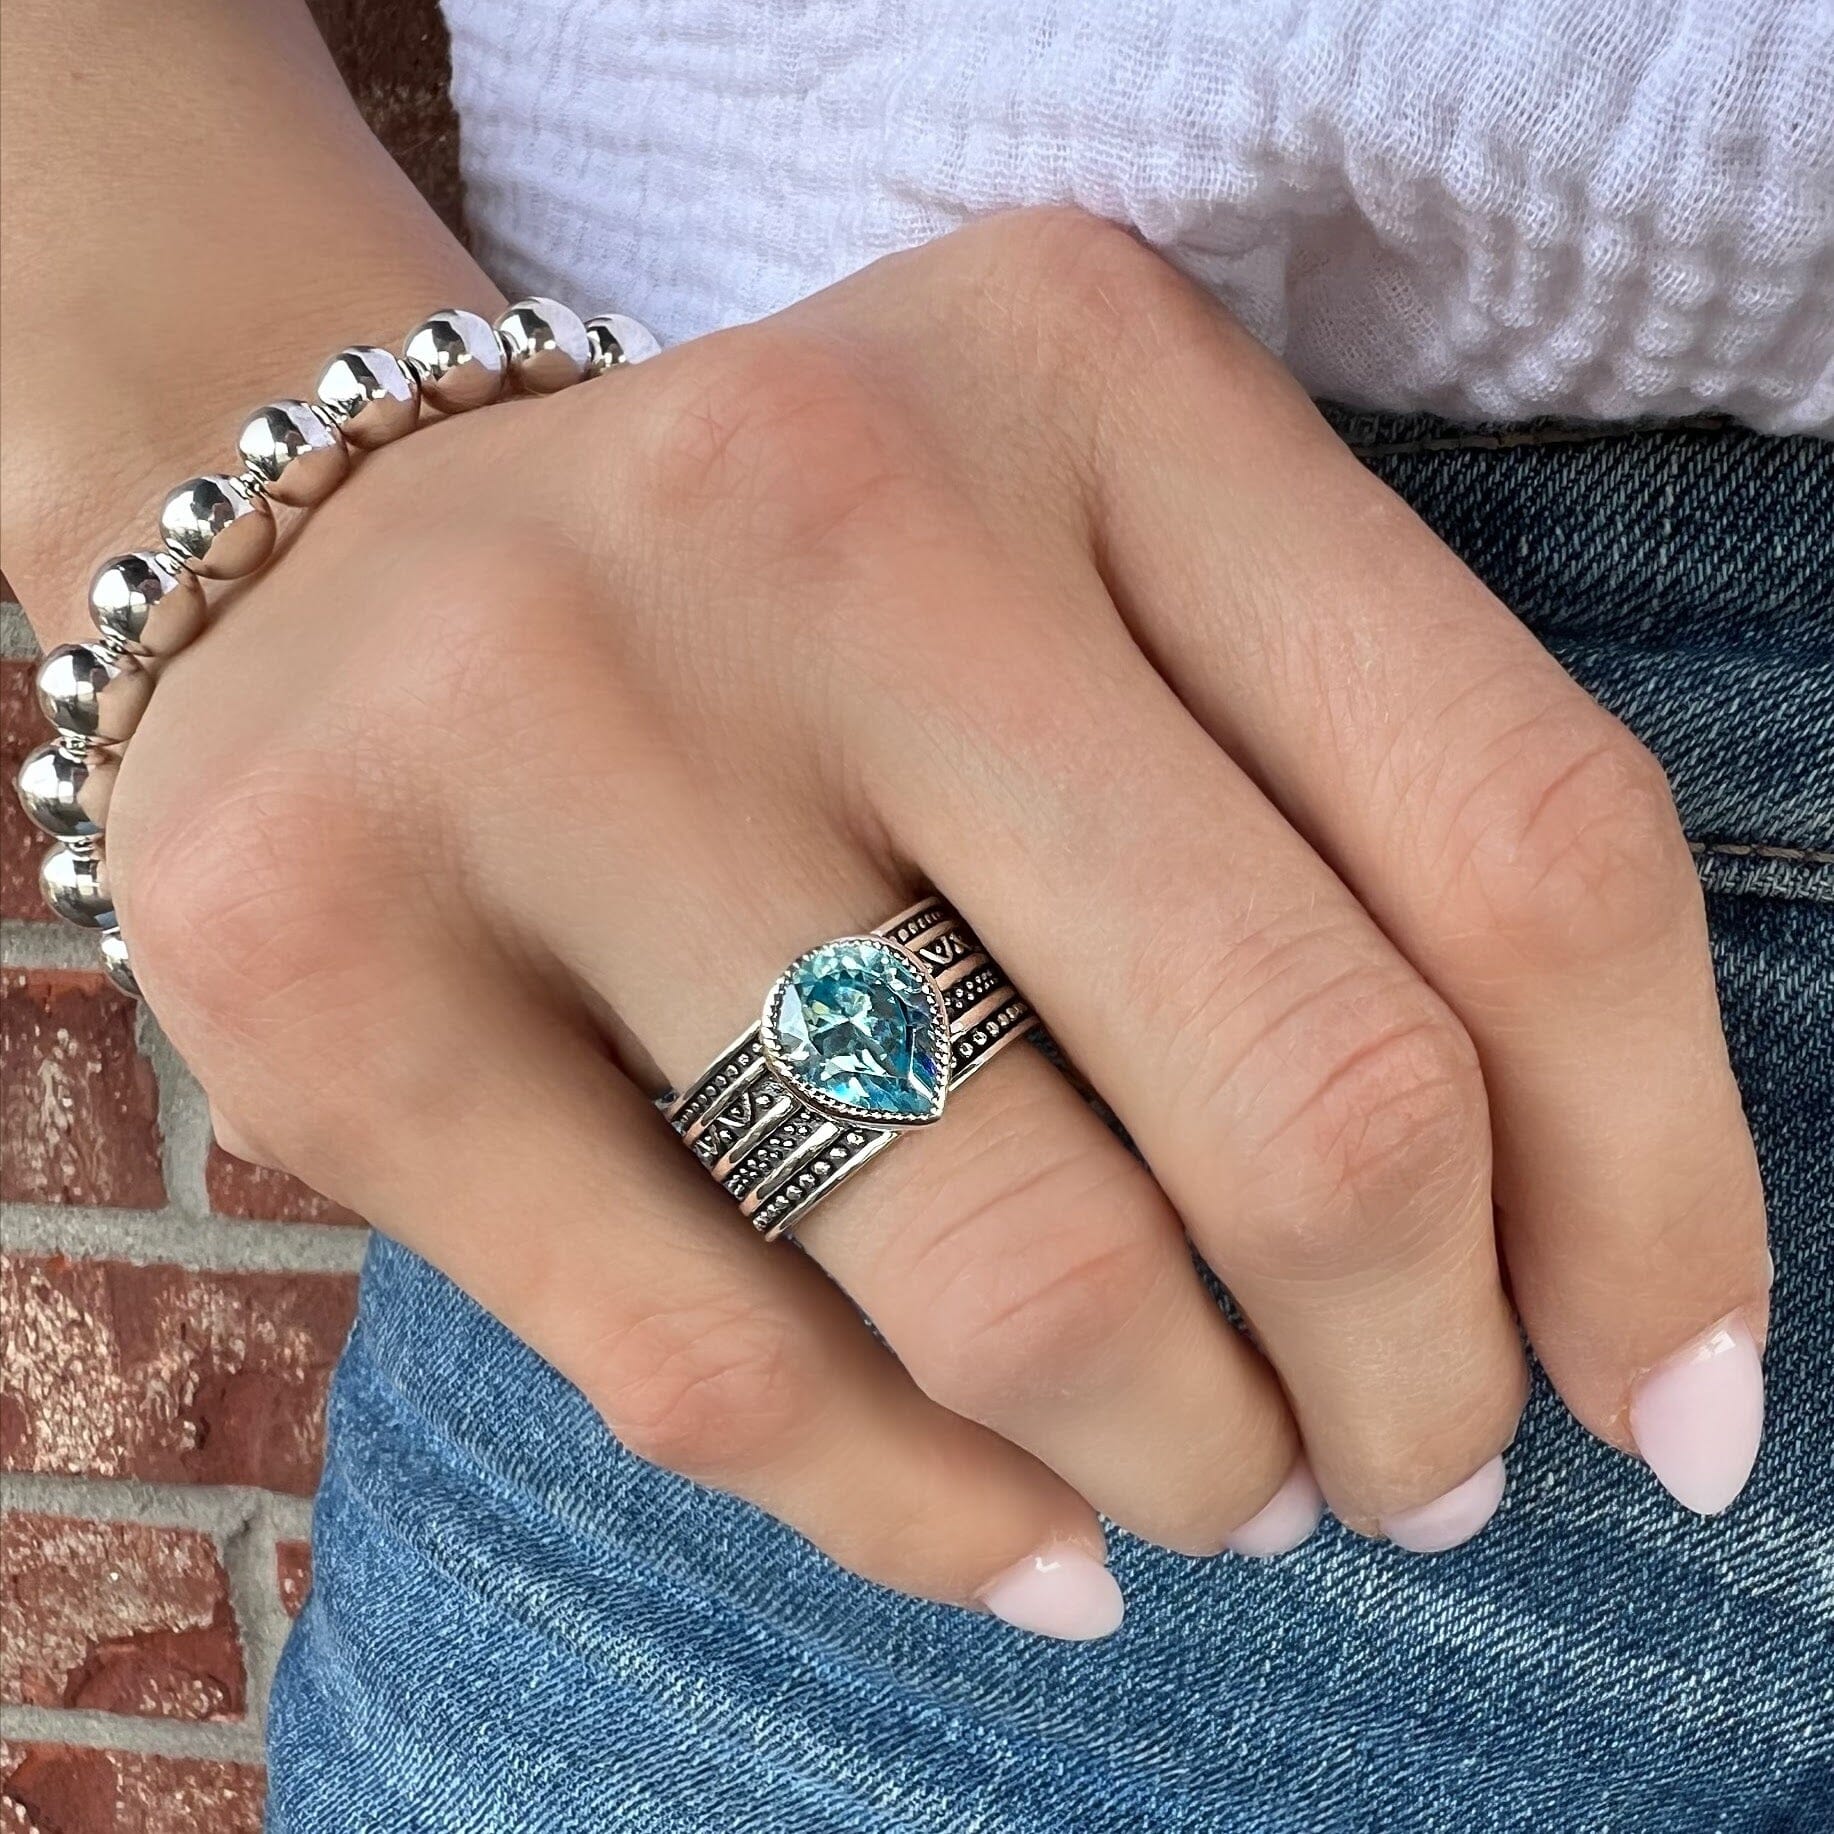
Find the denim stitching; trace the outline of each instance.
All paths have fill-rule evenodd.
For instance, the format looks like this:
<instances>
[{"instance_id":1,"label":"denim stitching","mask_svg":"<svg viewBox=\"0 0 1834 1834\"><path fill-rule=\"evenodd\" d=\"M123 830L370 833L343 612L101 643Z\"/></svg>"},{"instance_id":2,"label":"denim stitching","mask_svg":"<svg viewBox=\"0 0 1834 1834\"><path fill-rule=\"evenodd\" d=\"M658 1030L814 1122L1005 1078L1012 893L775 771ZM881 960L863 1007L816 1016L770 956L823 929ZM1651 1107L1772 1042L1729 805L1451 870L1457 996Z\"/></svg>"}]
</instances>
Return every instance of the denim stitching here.
<instances>
[{"instance_id":1,"label":"denim stitching","mask_svg":"<svg viewBox=\"0 0 1834 1834\"><path fill-rule=\"evenodd\" d=\"M1697 855L1715 855L1736 858L1752 857L1834 867L1834 852L1755 843L1711 842L1689 841L1690 849Z\"/></svg>"},{"instance_id":2,"label":"denim stitching","mask_svg":"<svg viewBox=\"0 0 1834 1834\"><path fill-rule=\"evenodd\" d=\"M1381 444L1349 444L1353 454L1366 461L1465 450L1506 451L1523 447L1547 446L1665 435L1718 434L1735 430L1731 421L1724 415L1705 414L1668 422L1644 424L1530 428L1517 431L1470 432L1424 437Z\"/></svg>"}]
</instances>

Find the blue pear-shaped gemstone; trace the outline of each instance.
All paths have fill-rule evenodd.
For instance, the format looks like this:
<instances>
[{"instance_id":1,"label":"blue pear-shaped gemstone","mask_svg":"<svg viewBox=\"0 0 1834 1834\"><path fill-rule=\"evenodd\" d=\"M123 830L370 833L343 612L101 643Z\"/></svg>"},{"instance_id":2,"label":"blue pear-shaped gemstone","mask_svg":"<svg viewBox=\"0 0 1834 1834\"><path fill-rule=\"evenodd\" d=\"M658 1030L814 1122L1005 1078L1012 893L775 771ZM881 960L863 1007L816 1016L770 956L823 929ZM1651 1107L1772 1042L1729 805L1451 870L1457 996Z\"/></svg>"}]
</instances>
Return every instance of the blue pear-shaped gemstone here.
<instances>
[{"instance_id":1,"label":"blue pear-shaped gemstone","mask_svg":"<svg viewBox=\"0 0 1834 1834\"><path fill-rule=\"evenodd\" d=\"M766 1030L780 1068L811 1095L897 1124L931 1120L941 1113L948 1078L948 1045L932 983L904 953L875 938L851 938L824 945L799 958L782 978L767 1009Z\"/></svg>"}]
</instances>

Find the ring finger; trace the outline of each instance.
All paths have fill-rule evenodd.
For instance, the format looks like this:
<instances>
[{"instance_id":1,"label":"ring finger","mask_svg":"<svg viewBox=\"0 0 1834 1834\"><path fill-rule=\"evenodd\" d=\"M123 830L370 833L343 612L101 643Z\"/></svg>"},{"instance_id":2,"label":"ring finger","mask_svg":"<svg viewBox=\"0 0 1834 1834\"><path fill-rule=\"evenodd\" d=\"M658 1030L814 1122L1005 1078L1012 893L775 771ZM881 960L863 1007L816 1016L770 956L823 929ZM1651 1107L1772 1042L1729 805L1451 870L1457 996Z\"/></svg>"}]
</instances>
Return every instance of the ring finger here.
<instances>
[{"instance_id":1,"label":"ring finger","mask_svg":"<svg viewBox=\"0 0 1834 1834\"><path fill-rule=\"evenodd\" d=\"M1215 1552L1237 1535L1245 1551L1270 1551L1303 1538L1317 1520L1316 1492L1299 1464L1296 1433L1271 1370L1223 1316L1198 1279L1177 1215L1149 1176L1040 1056L1017 1049L960 1092L938 1127L915 1130L811 1213L797 1238L874 1321L915 1379L933 1398L1034 1454L1119 1524L1182 1552ZM608 1003L675 1085L686 1087L758 1006L774 974L809 946L880 922L909 902L908 889L868 859L863 844L806 819L765 840L754 824L725 821L684 788L682 808L649 811L651 844L680 849L644 876L682 888L673 906L632 908L612 882L577 886L562 925L543 917L555 952ZM726 852L658 838L725 834Z\"/></svg>"}]
</instances>

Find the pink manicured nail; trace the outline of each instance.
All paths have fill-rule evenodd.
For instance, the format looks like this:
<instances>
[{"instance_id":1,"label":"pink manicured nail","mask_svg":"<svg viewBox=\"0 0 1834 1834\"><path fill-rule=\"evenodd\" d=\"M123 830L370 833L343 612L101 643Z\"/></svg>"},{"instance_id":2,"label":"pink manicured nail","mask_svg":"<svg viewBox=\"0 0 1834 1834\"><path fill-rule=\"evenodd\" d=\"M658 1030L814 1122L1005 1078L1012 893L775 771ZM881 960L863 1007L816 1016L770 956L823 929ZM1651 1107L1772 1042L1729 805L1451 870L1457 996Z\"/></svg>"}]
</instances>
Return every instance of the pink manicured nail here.
<instances>
[{"instance_id":1,"label":"pink manicured nail","mask_svg":"<svg viewBox=\"0 0 1834 1834\"><path fill-rule=\"evenodd\" d=\"M1229 1536L1225 1544L1229 1552L1252 1557L1269 1557L1293 1551L1309 1538L1317 1527L1323 1514L1323 1497L1306 1460L1301 1456L1271 1500L1256 1515Z\"/></svg>"},{"instance_id":2,"label":"pink manicured nail","mask_svg":"<svg viewBox=\"0 0 1834 1834\"><path fill-rule=\"evenodd\" d=\"M1630 1424L1635 1446L1662 1485L1686 1508L1707 1516L1725 1509L1742 1491L1755 1461L1763 1427L1764 1397L1760 1352L1746 1325L1736 1314L1724 1320L1640 1380L1632 1393Z\"/></svg>"},{"instance_id":3,"label":"pink manicured nail","mask_svg":"<svg viewBox=\"0 0 1834 1834\"><path fill-rule=\"evenodd\" d=\"M1388 1540L1410 1552L1429 1553L1448 1550L1472 1538L1488 1523L1500 1503L1505 1485L1504 1461L1498 1455L1449 1492L1428 1503L1383 1517L1379 1527Z\"/></svg>"},{"instance_id":4,"label":"pink manicured nail","mask_svg":"<svg viewBox=\"0 0 1834 1834\"><path fill-rule=\"evenodd\" d=\"M1079 1641L1103 1638L1119 1628L1124 1614L1123 1594L1105 1564L1077 1548L1060 1544L1020 1561L997 1578L980 1593L980 1602L995 1615L1018 1628L1047 1637Z\"/></svg>"}]
</instances>

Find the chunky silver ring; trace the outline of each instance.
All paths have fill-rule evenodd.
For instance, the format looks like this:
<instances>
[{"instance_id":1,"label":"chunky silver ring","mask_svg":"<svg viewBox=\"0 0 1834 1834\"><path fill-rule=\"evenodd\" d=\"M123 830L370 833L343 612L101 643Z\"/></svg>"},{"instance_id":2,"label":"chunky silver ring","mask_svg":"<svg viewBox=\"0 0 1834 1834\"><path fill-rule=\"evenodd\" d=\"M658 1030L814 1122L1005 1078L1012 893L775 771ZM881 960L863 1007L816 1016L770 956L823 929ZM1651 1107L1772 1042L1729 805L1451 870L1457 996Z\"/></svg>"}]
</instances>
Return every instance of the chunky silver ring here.
<instances>
[{"instance_id":1,"label":"chunky silver ring","mask_svg":"<svg viewBox=\"0 0 1834 1834\"><path fill-rule=\"evenodd\" d=\"M930 896L869 933L839 937L799 955L770 987L760 1020L717 1057L687 1090L664 1100L664 1113L678 1135L767 1241L781 1238L809 1210L904 1132L936 1123L952 1092L1008 1044L1037 1030L1036 1014L957 912L941 897Z\"/></svg>"}]
</instances>

